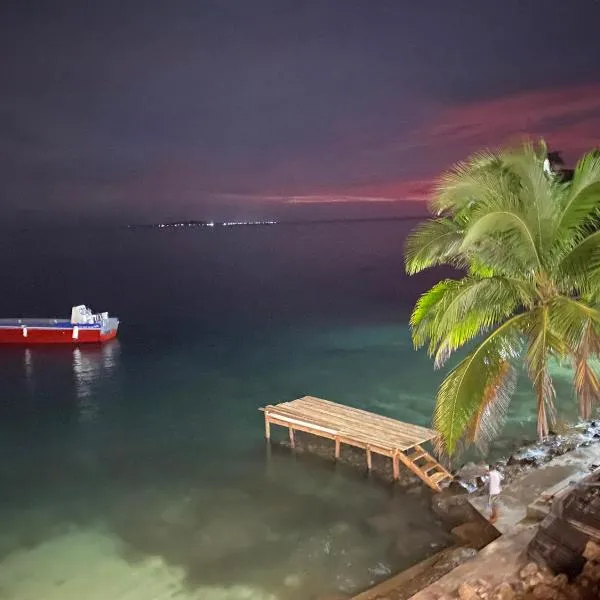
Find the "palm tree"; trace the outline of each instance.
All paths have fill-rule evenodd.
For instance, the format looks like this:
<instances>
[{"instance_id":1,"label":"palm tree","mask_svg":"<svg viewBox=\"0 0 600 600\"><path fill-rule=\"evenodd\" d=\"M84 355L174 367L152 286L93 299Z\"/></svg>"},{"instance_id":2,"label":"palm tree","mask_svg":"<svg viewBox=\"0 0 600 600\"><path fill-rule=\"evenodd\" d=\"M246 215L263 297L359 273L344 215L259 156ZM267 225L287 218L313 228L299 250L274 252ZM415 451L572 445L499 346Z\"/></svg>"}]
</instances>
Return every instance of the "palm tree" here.
<instances>
[{"instance_id":1,"label":"palm tree","mask_svg":"<svg viewBox=\"0 0 600 600\"><path fill-rule=\"evenodd\" d=\"M574 369L573 385L582 418L590 418L594 403L600 401L600 379L591 362L600 355L600 233L596 225L600 210L600 154L591 152L581 158L570 182L545 169L546 145L542 142L496 152L481 152L442 175L429 206L434 216L417 227L407 239L405 254L406 269L410 275L438 265L450 265L463 273L462 278L442 280L421 296L413 310L410 322L415 347L427 346L436 368L440 368L457 349L467 346L470 352L452 369L438 389L433 422L440 435L440 449L451 455L468 443L483 447L499 433L515 386L519 365L525 364L537 400L537 430L540 438L546 437L555 418L555 391L549 372L550 360L570 361Z\"/></svg>"}]
</instances>

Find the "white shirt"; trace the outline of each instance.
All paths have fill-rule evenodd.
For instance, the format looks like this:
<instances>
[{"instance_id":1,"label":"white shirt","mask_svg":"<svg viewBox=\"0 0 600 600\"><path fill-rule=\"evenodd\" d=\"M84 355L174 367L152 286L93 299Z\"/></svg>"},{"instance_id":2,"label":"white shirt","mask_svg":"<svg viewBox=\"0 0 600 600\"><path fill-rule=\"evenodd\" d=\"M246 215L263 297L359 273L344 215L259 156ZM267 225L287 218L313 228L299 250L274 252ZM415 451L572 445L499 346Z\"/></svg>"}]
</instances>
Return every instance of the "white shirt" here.
<instances>
[{"instance_id":1,"label":"white shirt","mask_svg":"<svg viewBox=\"0 0 600 600\"><path fill-rule=\"evenodd\" d=\"M501 481L502 477L498 470L492 469L489 473L489 495L498 495L501 491Z\"/></svg>"}]
</instances>

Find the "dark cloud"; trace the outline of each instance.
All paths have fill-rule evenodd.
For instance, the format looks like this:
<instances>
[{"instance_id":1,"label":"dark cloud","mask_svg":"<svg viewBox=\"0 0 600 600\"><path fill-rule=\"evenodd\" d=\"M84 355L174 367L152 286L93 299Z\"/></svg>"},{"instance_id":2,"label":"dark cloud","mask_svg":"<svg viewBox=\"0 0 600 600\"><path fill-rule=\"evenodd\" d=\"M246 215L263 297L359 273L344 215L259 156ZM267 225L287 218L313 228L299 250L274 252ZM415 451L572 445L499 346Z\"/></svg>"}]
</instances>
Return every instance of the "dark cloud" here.
<instances>
[{"instance_id":1,"label":"dark cloud","mask_svg":"<svg viewBox=\"0 0 600 600\"><path fill-rule=\"evenodd\" d=\"M12 2L0 7L0 217L5 221L24 210L47 215L153 219L165 216L215 217L277 212L277 201L256 201L256 195L329 197L331 190L352 197L353 191L428 177L465 151L464 137L474 125L467 119L451 117L462 107L544 89L560 89L598 81L600 5L595 0L580 0L575 8L567 3L508 0L500 4L434 0L430 2L294 0L110 1ZM581 117L564 114L555 117L551 129L581 131ZM490 114L489 119L508 132L516 128Z\"/></svg>"}]
</instances>

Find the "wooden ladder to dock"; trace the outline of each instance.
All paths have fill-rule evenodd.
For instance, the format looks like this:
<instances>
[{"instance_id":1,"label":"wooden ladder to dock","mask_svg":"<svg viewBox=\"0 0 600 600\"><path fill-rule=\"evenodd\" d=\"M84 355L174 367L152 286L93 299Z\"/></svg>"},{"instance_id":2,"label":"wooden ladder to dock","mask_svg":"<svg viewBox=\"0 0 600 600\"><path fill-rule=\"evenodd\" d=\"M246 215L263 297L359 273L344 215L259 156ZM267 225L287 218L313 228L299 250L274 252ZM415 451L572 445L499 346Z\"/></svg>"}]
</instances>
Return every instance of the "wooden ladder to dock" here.
<instances>
[{"instance_id":1,"label":"wooden ladder to dock","mask_svg":"<svg viewBox=\"0 0 600 600\"><path fill-rule=\"evenodd\" d=\"M440 484L444 481L453 479L452 474L448 471L429 453L420 445L417 445L403 452L398 451L397 455L399 460L409 469L430 487L436 491L441 491Z\"/></svg>"}]
</instances>

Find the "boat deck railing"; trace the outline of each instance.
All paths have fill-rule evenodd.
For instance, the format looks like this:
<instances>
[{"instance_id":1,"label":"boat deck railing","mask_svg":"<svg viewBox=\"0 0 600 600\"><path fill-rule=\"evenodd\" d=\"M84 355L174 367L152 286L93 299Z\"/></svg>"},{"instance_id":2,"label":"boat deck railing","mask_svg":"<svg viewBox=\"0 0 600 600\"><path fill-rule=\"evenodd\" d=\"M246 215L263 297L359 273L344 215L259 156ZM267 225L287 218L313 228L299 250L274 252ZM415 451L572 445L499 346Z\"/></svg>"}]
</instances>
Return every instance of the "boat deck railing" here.
<instances>
[{"instance_id":1,"label":"boat deck railing","mask_svg":"<svg viewBox=\"0 0 600 600\"><path fill-rule=\"evenodd\" d=\"M72 324L69 318L63 317L61 318L4 318L0 319L0 327L26 327L33 328L37 327L70 328L75 324ZM103 323L100 321L96 323L82 324L77 324L78 327L83 328L89 327L96 328L101 327Z\"/></svg>"}]
</instances>

